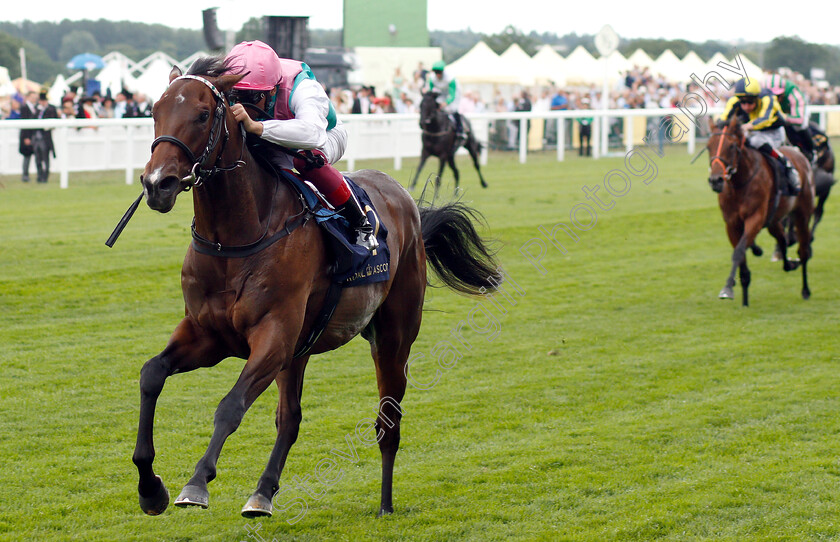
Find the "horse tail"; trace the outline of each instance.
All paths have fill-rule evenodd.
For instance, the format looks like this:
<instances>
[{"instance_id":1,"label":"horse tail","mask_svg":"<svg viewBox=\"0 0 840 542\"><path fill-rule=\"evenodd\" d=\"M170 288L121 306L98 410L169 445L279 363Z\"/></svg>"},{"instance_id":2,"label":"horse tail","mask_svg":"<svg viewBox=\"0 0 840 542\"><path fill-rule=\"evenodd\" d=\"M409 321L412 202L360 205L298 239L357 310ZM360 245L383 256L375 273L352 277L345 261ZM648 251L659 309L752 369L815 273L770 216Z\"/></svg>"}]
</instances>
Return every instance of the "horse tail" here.
<instances>
[{"instance_id":1,"label":"horse tail","mask_svg":"<svg viewBox=\"0 0 840 542\"><path fill-rule=\"evenodd\" d=\"M453 290L469 295L480 295L493 290L502 282L502 275L494 253L477 232L472 219L482 220L480 214L462 202L450 202L439 207L419 206L422 236L428 261L437 277Z\"/></svg>"}]
</instances>

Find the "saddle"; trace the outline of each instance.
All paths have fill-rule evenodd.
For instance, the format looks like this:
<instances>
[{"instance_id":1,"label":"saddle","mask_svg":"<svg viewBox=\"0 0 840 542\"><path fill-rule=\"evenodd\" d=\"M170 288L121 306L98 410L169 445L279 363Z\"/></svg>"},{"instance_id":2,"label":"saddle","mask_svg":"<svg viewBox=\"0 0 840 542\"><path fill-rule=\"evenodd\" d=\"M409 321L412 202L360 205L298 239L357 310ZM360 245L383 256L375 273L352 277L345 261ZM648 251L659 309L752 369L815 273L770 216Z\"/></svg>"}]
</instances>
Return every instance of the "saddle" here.
<instances>
[{"instance_id":1,"label":"saddle","mask_svg":"<svg viewBox=\"0 0 840 542\"><path fill-rule=\"evenodd\" d=\"M787 174L785 164L781 161L772 156L761 152L762 156L766 159L771 168L773 175L774 193L785 197L794 195L791 188L792 180Z\"/></svg>"}]
</instances>

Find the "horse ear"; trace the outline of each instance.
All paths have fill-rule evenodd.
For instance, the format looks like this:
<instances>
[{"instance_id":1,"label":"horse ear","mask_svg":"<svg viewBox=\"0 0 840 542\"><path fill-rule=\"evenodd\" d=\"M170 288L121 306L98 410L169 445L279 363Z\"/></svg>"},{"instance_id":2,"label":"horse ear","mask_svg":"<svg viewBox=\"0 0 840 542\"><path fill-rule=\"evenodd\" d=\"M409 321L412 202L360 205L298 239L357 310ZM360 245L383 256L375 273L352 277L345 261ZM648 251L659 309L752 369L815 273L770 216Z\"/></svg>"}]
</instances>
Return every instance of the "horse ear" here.
<instances>
[{"instance_id":1,"label":"horse ear","mask_svg":"<svg viewBox=\"0 0 840 542\"><path fill-rule=\"evenodd\" d=\"M217 78L214 84L219 88L221 92L225 93L231 90L239 81L245 77L249 72L239 74L223 75Z\"/></svg>"},{"instance_id":2,"label":"horse ear","mask_svg":"<svg viewBox=\"0 0 840 542\"><path fill-rule=\"evenodd\" d=\"M169 79L170 84L173 80L182 75L182 72L180 68L176 65L175 67L174 65L171 71L170 70Z\"/></svg>"},{"instance_id":3,"label":"horse ear","mask_svg":"<svg viewBox=\"0 0 840 542\"><path fill-rule=\"evenodd\" d=\"M709 119L709 127L710 131L715 131L716 127L716 122L713 116L710 116Z\"/></svg>"}]
</instances>

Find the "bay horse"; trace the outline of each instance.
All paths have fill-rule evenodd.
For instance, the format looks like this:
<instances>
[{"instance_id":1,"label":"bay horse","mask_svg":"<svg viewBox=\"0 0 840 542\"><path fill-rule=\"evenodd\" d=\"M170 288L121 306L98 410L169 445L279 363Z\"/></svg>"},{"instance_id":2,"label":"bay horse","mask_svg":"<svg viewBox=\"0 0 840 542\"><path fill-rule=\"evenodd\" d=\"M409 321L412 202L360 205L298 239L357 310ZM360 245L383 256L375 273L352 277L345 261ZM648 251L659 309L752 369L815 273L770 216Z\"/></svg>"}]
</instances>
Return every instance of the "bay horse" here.
<instances>
[{"instance_id":1,"label":"bay horse","mask_svg":"<svg viewBox=\"0 0 840 542\"><path fill-rule=\"evenodd\" d=\"M783 270L790 271L802 266L802 298L807 299L811 296L807 280L807 262L811 255L809 222L813 212L814 190L811 180L811 168L806 158L795 148L783 146L780 150L798 171L801 181L801 190L798 196L777 196L773 170L759 151L746 145L746 135L736 114L730 121L717 125L710 119L712 133L707 144L710 158L709 184L716 193L730 242L734 248L731 271L719 295L720 299L734 299L735 272L738 268L742 291L742 305L748 306L748 288L752 277L746 261L746 249L755 247L755 240L761 229L766 226L781 248ZM799 262L787 260L785 232L782 220L789 215L793 218L798 242Z\"/></svg>"},{"instance_id":2,"label":"bay horse","mask_svg":"<svg viewBox=\"0 0 840 542\"><path fill-rule=\"evenodd\" d=\"M459 186L459 171L455 163L455 156L458 149L463 145L470 155L479 177L481 186L486 189L488 185L484 179L480 168L479 159L482 146L470 128L469 120L462 116L463 127L466 134L466 140L462 142L456 140L455 125L446 112L440 109L437 101L438 93L434 91L424 92L420 105L420 126L422 130L422 149L420 161L410 186L414 190L421 171L427 159L431 156L439 157L439 165L435 188L435 194L439 190L444 168L447 163L454 173L456 193Z\"/></svg>"},{"instance_id":3,"label":"bay horse","mask_svg":"<svg viewBox=\"0 0 840 542\"><path fill-rule=\"evenodd\" d=\"M216 57L197 59L186 76L173 67L167 89L153 108L155 139L141 178L148 207L164 214L174 207L178 194L191 189L194 210L193 241L186 254L180 276L186 312L163 351L141 367L139 428L133 459L139 474L139 502L143 511L154 516L166 510L170 498L161 478L154 473L153 427L156 404L167 376L217 364L229 356L247 360L235 384L217 407L210 443L175 505L208 507L208 483L216 477L217 462L225 440L237 429L246 411L274 380L280 393L276 414L276 440L264 471L241 513L247 517L270 515L281 472L299 432L304 371L310 356L336 349L359 334L369 341L376 371L380 403L377 420L369 432L377 438L382 458L380 515L392 513L392 484L394 463L400 440L401 401L406 389L406 367L409 351L419 332L427 275L427 261L446 286L469 295L480 295L498 285L502 275L493 255L473 226L474 210L458 202L435 207L419 206L404 187L382 172L365 170L347 174L368 192L388 233L390 275L387 281L345 288L330 321L308 353L298 351L315 326L331 282L325 235L294 190L254 159L229 108L226 93L244 76Z\"/></svg>"}]
</instances>

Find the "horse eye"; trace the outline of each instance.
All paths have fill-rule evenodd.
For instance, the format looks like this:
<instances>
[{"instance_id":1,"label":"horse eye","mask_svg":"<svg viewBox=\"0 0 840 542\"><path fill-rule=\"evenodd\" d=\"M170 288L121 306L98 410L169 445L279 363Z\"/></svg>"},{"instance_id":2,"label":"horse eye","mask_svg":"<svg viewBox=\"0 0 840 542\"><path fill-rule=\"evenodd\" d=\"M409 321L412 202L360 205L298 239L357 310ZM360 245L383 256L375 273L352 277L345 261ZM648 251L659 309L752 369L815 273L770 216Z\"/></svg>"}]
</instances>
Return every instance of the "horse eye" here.
<instances>
[{"instance_id":1,"label":"horse eye","mask_svg":"<svg viewBox=\"0 0 840 542\"><path fill-rule=\"evenodd\" d=\"M198 121L202 123L206 122L209 118L210 114L208 111L202 111L199 116Z\"/></svg>"}]
</instances>

